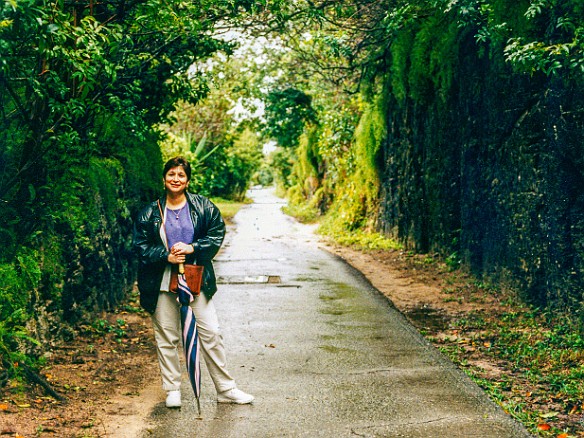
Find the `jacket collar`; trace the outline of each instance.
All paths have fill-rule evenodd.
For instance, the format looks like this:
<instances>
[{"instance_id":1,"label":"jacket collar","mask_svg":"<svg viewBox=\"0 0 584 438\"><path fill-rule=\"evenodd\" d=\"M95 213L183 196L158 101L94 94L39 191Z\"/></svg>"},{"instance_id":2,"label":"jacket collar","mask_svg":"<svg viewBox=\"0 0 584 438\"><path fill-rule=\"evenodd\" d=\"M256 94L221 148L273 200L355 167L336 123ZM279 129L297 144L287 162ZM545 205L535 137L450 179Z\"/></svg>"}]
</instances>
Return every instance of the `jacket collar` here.
<instances>
[{"instance_id":1,"label":"jacket collar","mask_svg":"<svg viewBox=\"0 0 584 438\"><path fill-rule=\"evenodd\" d=\"M166 206L166 196L164 193L158 200L158 201L159 202L163 213ZM187 192L185 193L187 201L191 206L193 206L193 194L189 192Z\"/></svg>"}]
</instances>

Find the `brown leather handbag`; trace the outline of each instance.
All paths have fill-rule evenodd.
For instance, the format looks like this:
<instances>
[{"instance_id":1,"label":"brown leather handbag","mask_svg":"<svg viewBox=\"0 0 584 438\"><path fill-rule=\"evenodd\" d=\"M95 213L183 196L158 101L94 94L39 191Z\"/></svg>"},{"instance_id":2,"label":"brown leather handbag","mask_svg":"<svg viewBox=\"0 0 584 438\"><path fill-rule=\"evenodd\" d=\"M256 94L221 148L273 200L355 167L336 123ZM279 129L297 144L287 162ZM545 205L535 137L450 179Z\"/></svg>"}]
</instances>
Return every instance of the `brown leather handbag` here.
<instances>
[{"instance_id":1,"label":"brown leather handbag","mask_svg":"<svg viewBox=\"0 0 584 438\"><path fill-rule=\"evenodd\" d=\"M199 265L184 264L184 273L186 280L187 284L193 295L199 295L201 290L203 269L203 266ZM169 289L172 292L178 292L178 285L179 265L173 265L172 268Z\"/></svg>"}]
</instances>

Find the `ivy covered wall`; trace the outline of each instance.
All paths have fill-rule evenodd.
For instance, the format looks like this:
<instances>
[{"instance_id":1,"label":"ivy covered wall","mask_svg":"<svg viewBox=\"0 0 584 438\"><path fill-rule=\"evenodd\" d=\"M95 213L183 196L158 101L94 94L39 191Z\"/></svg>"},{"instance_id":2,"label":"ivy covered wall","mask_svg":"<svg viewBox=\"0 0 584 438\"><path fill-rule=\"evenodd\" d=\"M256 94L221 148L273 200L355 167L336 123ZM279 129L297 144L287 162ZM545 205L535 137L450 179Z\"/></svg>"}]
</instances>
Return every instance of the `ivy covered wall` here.
<instances>
[{"instance_id":1,"label":"ivy covered wall","mask_svg":"<svg viewBox=\"0 0 584 438\"><path fill-rule=\"evenodd\" d=\"M502 46L481 44L477 39L478 29L471 26L462 27L455 15L438 13L399 33L391 48L387 120L388 132L382 146L383 155L379 226L384 232L396 237L410 247L423 251L437 251L466 263L477 273L510 281L519 287L527 299L539 304L579 309L584 284L581 276L584 253L584 146L584 96L581 78L568 72L548 76L540 71L525 72L516 70L504 59Z\"/></svg>"},{"instance_id":2,"label":"ivy covered wall","mask_svg":"<svg viewBox=\"0 0 584 438\"><path fill-rule=\"evenodd\" d=\"M377 231L416 251L441 253L450 263L462 265L491 280L508 282L523 294L525 299L539 305L579 312L582 307L584 242L584 128L584 5L578 0L550 1L461 0L405 1L389 2L342 2L336 7L317 2L314 19L320 27L313 37L295 48L306 66L314 59L326 59L334 67L320 75L318 64L305 86L317 110L316 123L304 129L291 179L290 200L300 217L318 212L325 217L320 231L344 240ZM359 5L369 13L354 14Z\"/></svg>"}]
</instances>

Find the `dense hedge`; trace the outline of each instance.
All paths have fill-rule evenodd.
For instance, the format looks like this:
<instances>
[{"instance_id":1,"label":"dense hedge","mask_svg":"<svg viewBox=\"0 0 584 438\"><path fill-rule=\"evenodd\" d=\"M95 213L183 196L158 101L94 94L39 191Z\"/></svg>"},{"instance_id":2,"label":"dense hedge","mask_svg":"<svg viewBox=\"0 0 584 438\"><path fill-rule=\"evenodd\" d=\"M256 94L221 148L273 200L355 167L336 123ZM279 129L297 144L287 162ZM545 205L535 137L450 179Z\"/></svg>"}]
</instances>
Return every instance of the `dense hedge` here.
<instances>
[{"instance_id":1,"label":"dense hedge","mask_svg":"<svg viewBox=\"0 0 584 438\"><path fill-rule=\"evenodd\" d=\"M206 59L218 51L230 52L232 44L214 37L215 24L249 19L254 13L265 11L265 2L212 2L201 4L152 0L129 2L114 0L104 3L89 1L70 2L31 0L26 2L3 2L0 6L0 231L0 386L20 373L24 366L34 366L39 353L54 343L74 334L75 325L119 304L133 285L135 276L135 261L131 254L132 220L141 204L162 192L162 154L160 148L160 123L166 122L179 100L195 105L209 91L205 79L190 69L195 62Z\"/></svg>"},{"instance_id":2,"label":"dense hedge","mask_svg":"<svg viewBox=\"0 0 584 438\"><path fill-rule=\"evenodd\" d=\"M66 151L57 146L36 162L29 172L23 172L22 194L14 197L15 202L3 203L1 210L2 217L11 218L13 226L5 228L1 240L3 250L0 266L1 289L0 324L2 356L27 361L35 357L33 345L37 345L41 351L68 334L70 330L65 322L73 324L81 318L117 306L132 287L135 267L130 256L132 233L132 217L145 199L159 192L161 178L158 171L161 165L161 155L154 134L149 138L133 138L125 133L116 140L114 131L111 135L104 134L97 146L116 148L116 153L108 157L86 155L84 159L72 150ZM24 342L19 350L15 345L18 333L33 342Z\"/></svg>"}]
</instances>

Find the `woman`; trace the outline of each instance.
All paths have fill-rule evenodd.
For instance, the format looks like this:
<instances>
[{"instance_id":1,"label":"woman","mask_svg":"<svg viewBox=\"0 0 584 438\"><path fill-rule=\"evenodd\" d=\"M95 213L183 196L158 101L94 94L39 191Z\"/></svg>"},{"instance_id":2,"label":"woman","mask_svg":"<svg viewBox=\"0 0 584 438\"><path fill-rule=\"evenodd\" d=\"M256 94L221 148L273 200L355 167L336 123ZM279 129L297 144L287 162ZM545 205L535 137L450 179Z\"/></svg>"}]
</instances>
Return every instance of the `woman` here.
<instances>
[{"instance_id":1,"label":"woman","mask_svg":"<svg viewBox=\"0 0 584 438\"><path fill-rule=\"evenodd\" d=\"M181 263L204 265L201 293L191 304L196 317L202 354L218 394L217 402L243 404L252 403L254 397L239 390L225 367L225 355L223 342L212 297L217 289L212 260L219 250L225 236L225 225L217 207L205 197L186 192L191 176L191 166L183 157L175 157L166 163L163 170L165 195L145 207L139 214L135 223L134 244L139 257L138 282L141 304L152 316L163 389L167 392L166 407L181 407L181 371L179 361L178 345L181 337L179 304L175 293L169 291L171 267Z\"/></svg>"}]
</instances>

